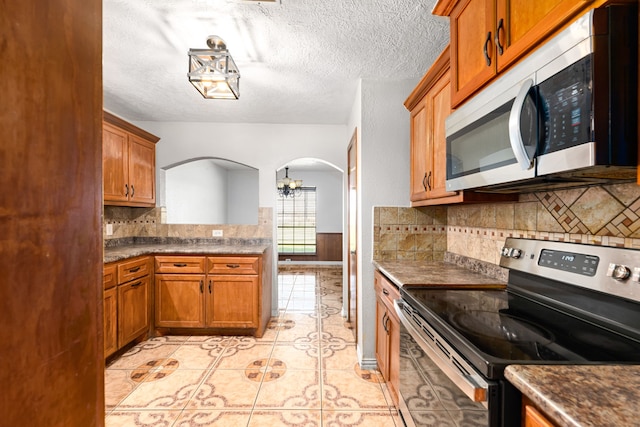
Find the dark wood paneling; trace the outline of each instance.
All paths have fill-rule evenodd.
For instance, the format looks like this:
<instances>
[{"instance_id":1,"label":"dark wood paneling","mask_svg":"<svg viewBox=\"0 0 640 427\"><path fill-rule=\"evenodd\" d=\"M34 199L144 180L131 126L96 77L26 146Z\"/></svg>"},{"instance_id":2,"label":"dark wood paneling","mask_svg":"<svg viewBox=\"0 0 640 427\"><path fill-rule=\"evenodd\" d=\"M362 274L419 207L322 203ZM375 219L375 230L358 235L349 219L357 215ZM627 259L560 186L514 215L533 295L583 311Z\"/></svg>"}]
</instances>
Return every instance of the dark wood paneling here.
<instances>
[{"instance_id":1,"label":"dark wood paneling","mask_svg":"<svg viewBox=\"0 0 640 427\"><path fill-rule=\"evenodd\" d=\"M283 261L288 259L294 261L342 261L342 233L316 233L316 241L317 247L315 255L279 255L279 260Z\"/></svg>"},{"instance_id":2,"label":"dark wood paneling","mask_svg":"<svg viewBox=\"0 0 640 427\"><path fill-rule=\"evenodd\" d=\"M102 94L101 47L101 0L1 1L0 31L0 163L0 358L3 366L0 370L0 424L4 426L99 427L104 425L104 382L102 317L101 146Z\"/></svg>"}]
</instances>

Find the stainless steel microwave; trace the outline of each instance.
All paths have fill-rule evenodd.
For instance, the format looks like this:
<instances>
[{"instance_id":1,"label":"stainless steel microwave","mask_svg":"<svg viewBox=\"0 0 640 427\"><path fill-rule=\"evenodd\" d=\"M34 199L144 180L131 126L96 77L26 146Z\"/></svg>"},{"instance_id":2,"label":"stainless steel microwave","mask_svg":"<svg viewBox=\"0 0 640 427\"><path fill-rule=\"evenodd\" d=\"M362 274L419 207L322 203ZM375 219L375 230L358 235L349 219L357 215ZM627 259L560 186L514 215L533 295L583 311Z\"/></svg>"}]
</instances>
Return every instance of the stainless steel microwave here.
<instances>
[{"instance_id":1,"label":"stainless steel microwave","mask_svg":"<svg viewBox=\"0 0 640 427\"><path fill-rule=\"evenodd\" d=\"M593 10L582 16L551 40L540 47L450 115L446 121L446 189L450 191L469 189L490 192L527 192L635 180L638 154L638 13L636 2L629 4L610 6Z\"/></svg>"}]
</instances>

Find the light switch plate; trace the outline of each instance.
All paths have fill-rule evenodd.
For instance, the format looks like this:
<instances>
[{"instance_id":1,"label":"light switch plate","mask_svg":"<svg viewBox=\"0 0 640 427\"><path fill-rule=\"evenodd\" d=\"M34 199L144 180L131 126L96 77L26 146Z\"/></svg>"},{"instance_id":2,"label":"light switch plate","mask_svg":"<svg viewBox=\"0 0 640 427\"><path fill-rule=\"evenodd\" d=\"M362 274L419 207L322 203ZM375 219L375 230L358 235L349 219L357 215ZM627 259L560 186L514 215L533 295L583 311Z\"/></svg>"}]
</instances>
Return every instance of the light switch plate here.
<instances>
[{"instance_id":1,"label":"light switch plate","mask_svg":"<svg viewBox=\"0 0 640 427\"><path fill-rule=\"evenodd\" d=\"M215 237L223 237L223 230L212 230L212 236Z\"/></svg>"},{"instance_id":2,"label":"light switch plate","mask_svg":"<svg viewBox=\"0 0 640 427\"><path fill-rule=\"evenodd\" d=\"M109 236L113 235L113 224L106 224L106 235Z\"/></svg>"}]
</instances>

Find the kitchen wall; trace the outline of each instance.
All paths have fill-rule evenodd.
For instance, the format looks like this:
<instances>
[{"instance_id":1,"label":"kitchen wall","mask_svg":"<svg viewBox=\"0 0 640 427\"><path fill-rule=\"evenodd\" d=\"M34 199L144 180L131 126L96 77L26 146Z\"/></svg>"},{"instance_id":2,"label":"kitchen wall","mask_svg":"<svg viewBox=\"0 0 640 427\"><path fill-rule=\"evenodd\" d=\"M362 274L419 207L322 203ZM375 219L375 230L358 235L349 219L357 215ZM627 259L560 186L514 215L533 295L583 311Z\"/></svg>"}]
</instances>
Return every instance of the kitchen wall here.
<instances>
[{"instance_id":1,"label":"kitchen wall","mask_svg":"<svg viewBox=\"0 0 640 427\"><path fill-rule=\"evenodd\" d=\"M520 195L518 202L462 205L453 205L446 207L407 208L400 207L388 208L381 207L374 210L375 227L374 260L410 259L440 260L445 246L446 251L495 264L499 263L499 251L507 237L522 237L608 246L616 246L640 249L640 186L632 184L624 184L525 194ZM442 244L443 234L447 245Z\"/></svg>"}]
</instances>

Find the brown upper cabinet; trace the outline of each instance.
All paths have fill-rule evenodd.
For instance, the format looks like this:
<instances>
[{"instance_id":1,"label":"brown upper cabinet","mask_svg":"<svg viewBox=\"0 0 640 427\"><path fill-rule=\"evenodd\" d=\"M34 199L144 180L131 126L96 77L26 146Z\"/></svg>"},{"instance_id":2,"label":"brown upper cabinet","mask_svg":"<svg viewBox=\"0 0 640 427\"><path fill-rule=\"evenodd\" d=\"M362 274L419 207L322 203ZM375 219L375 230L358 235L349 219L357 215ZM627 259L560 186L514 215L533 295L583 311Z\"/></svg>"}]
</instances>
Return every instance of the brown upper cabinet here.
<instances>
[{"instance_id":1,"label":"brown upper cabinet","mask_svg":"<svg viewBox=\"0 0 640 427\"><path fill-rule=\"evenodd\" d=\"M555 33L581 12L605 3L605 0L440 0L434 8L433 14L450 17L452 107L456 107L491 80Z\"/></svg>"},{"instance_id":2,"label":"brown upper cabinet","mask_svg":"<svg viewBox=\"0 0 640 427\"><path fill-rule=\"evenodd\" d=\"M149 207L155 206L155 145L159 138L105 111L103 117L103 172L104 204L120 206Z\"/></svg>"},{"instance_id":3,"label":"brown upper cabinet","mask_svg":"<svg viewBox=\"0 0 640 427\"><path fill-rule=\"evenodd\" d=\"M446 144L445 121L451 110L450 70L449 63L450 50L447 46L409 96L403 105L410 111L410 199L412 207L469 202L512 200L518 196L510 195L474 193L467 191L450 192L445 189L446 177Z\"/></svg>"}]
</instances>

